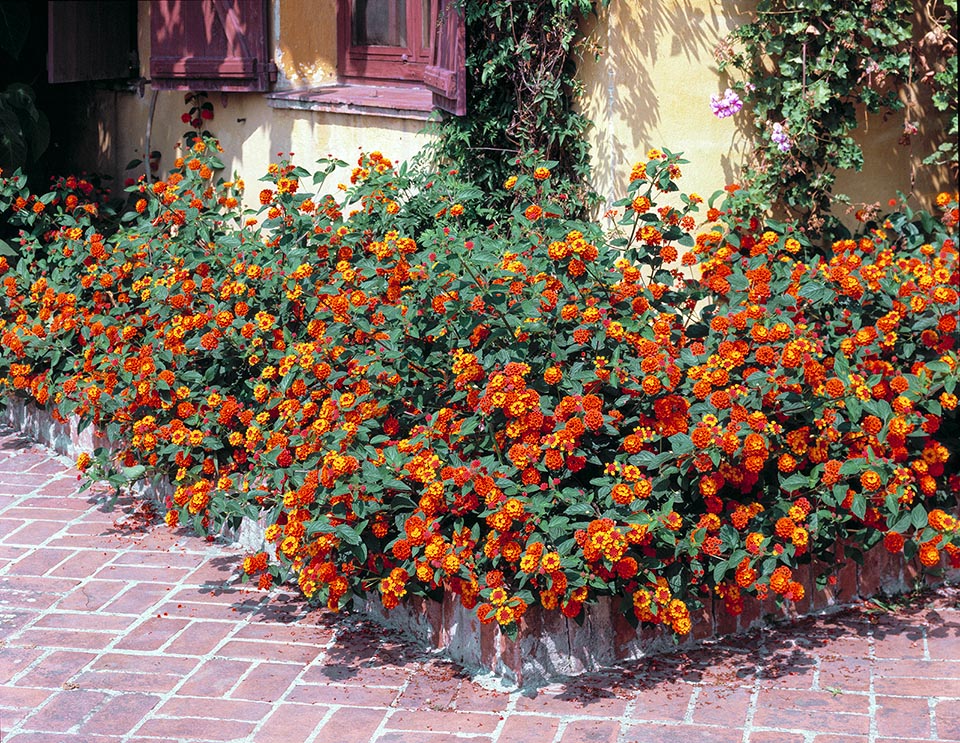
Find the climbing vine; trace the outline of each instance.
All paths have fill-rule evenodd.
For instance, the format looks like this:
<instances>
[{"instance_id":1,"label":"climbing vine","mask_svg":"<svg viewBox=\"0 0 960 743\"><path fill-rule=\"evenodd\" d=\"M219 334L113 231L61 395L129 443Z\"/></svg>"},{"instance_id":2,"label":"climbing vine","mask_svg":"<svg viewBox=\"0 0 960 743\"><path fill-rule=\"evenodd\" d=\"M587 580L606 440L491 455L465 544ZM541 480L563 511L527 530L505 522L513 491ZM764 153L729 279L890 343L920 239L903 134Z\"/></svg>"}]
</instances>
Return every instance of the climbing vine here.
<instances>
[{"instance_id":1,"label":"climbing vine","mask_svg":"<svg viewBox=\"0 0 960 743\"><path fill-rule=\"evenodd\" d=\"M924 118L941 119L943 145L925 159L929 162L957 164L956 0L875 0L868 2L821 0L799 4L780 0L760 0L754 21L737 28L716 52L721 71L737 70L742 77L730 92L752 110L757 131L755 158L744 174L752 201L765 205L778 204L794 215L806 218L812 231L829 233L839 226L830 208L843 197L833 192L838 172L846 170L860 171L864 156L857 137L864 115L901 116L904 124L900 144L909 145ZM924 109L918 101L917 87L929 87L936 112Z\"/></svg>"},{"instance_id":2,"label":"climbing vine","mask_svg":"<svg viewBox=\"0 0 960 743\"><path fill-rule=\"evenodd\" d=\"M555 182L573 204L587 205L594 198L586 181L589 173L589 149L584 136L590 121L574 109L573 101L580 85L575 76L575 62L583 40L577 33L580 20L594 11L594 0L463 0L461 7L465 19L467 39L467 116L449 117L437 124L436 155L458 169L463 177L497 199L509 200L513 196L501 188L517 158L536 151L540 158L557 163L552 171Z\"/></svg>"}]
</instances>

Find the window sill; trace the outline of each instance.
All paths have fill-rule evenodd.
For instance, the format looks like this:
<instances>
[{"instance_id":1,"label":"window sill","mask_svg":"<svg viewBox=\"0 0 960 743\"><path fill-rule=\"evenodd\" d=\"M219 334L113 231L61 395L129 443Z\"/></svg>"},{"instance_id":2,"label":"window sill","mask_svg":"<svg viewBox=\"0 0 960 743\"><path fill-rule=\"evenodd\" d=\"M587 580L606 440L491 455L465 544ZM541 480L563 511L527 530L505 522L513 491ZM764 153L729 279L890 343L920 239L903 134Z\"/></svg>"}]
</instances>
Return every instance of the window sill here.
<instances>
[{"instance_id":1,"label":"window sill","mask_svg":"<svg viewBox=\"0 0 960 743\"><path fill-rule=\"evenodd\" d=\"M274 92L266 96L269 106L275 108L376 116L426 121L430 119L433 107L431 90L421 87L402 87L344 84L336 84L316 88Z\"/></svg>"}]
</instances>

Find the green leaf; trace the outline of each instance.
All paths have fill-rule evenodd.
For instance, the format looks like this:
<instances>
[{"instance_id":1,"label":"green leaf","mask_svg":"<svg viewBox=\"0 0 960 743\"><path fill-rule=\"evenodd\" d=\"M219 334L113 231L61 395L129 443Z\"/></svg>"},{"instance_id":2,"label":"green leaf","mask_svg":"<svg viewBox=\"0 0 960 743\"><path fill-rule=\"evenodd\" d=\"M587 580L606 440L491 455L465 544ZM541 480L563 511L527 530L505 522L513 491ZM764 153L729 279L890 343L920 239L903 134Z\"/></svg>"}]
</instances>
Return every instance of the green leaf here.
<instances>
[{"instance_id":1,"label":"green leaf","mask_svg":"<svg viewBox=\"0 0 960 743\"><path fill-rule=\"evenodd\" d=\"M671 448L674 454L681 455L691 453L695 450L695 448L691 438L688 434L682 433L678 433L669 437Z\"/></svg>"},{"instance_id":2,"label":"green leaf","mask_svg":"<svg viewBox=\"0 0 960 743\"><path fill-rule=\"evenodd\" d=\"M564 512L566 515L581 516L596 516L596 509L591 504L585 503L575 503L565 507Z\"/></svg>"},{"instance_id":3,"label":"green leaf","mask_svg":"<svg viewBox=\"0 0 960 743\"><path fill-rule=\"evenodd\" d=\"M839 470L839 475L849 475L858 474L866 468L866 464L864 460L860 459L850 459L843 462Z\"/></svg>"},{"instance_id":4,"label":"green leaf","mask_svg":"<svg viewBox=\"0 0 960 743\"><path fill-rule=\"evenodd\" d=\"M722 560L713 567L712 574L714 583L720 583L724 578L729 567L729 563L728 560Z\"/></svg>"},{"instance_id":5,"label":"green leaf","mask_svg":"<svg viewBox=\"0 0 960 743\"><path fill-rule=\"evenodd\" d=\"M850 395L845 401L849 420L852 422L858 421L861 417L862 407L859 399Z\"/></svg>"},{"instance_id":6,"label":"green leaf","mask_svg":"<svg viewBox=\"0 0 960 743\"><path fill-rule=\"evenodd\" d=\"M911 523L915 529L919 530L924 528L928 522L928 514L922 505L917 505L911 510L910 517Z\"/></svg>"},{"instance_id":7,"label":"green leaf","mask_svg":"<svg viewBox=\"0 0 960 743\"><path fill-rule=\"evenodd\" d=\"M123 467L121 473L126 480L133 482L143 477L146 471L146 466L138 464L130 467Z\"/></svg>"},{"instance_id":8,"label":"green leaf","mask_svg":"<svg viewBox=\"0 0 960 743\"><path fill-rule=\"evenodd\" d=\"M809 482L809 478L806 474L796 473L781 481L780 485L782 490L789 492L792 492L808 486Z\"/></svg>"},{"instance_id":9,"label":"green leaf","mask_svg":"<svg viewBox=\"0 0 960 743\"><path fill-rule=\"evenodd\" d=\"M671 460L675 456L674 452L669 451L658 454L648 451L642 451L632 457L631 462L642 468L650 469L654 469L662 466L664 462Z\"/></svg>"},{"instance_id":10,"label":"green leaf","mask_svg":"<svg viewBox=\"0 0 960 743\"><path fill-rule=\"evenodd\" d=\"M912 515L909 513L903 513L900 517L890 528L891 531L902 534L908 531L912 522Z\"/></svg>"},{"instance_id":11,"label":"green leaf","mask_svg":"<svg viewBox=\"0 0 960 743\"><path fill-rule=\"evenodd\" d=\"M5 169L19 167L25 164L27 157L28 149L18 116L13 110L5 105L4 98L0 94L0 163L3 163Z\"/></svg>"},{"instance_id":12,"label":"green leaf","mask_svg":"<svg viewBox=\"0 0 960 743\"><path fill-rule=\"evenodd\" d=\"M334 528L333 532L337 538L348 544L355 545L360 544L361 538L354 528L347 524L340 524Z\"/></svg>"},{"instance_id":13,"label":"green leaf","mask_svg":"<svg viewBox=\"0 0 960 743\"><path fill-rule=\"evenodd\" d=\"M728 550L731 550L740 544L740 536L736 529L731 524L726 524L721 527L719 534L723 547Z\"/></svg>"},{"instance_id":14,"label":"green leaf","mask_svg":"<svg viewBox=\"0 0 960 743\"><path fill-rule=\"evenodd\" d=\"M851 508L851 512L861 520L865 518L867 507L867 498L861 493L855 493L852 499Z\"/></svg>"}]
</instances>

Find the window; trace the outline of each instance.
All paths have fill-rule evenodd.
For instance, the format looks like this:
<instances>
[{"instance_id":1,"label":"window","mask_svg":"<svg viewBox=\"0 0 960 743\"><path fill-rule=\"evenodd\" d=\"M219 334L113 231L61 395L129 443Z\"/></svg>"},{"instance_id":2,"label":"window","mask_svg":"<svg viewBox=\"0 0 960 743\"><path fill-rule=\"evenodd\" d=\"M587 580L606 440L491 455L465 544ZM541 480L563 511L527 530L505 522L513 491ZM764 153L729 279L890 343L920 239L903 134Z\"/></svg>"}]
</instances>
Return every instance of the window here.
<instances>
[{"instance_id":1,"label":"window","mask_svg":"<svg viewBox=\"0 0 960 743\"><path fill-rule=\"evenodd\" d=\"M338 0L338 61L340 78L345 82L382 86L423 86L431 91L433 105L460 115L465 114L465 37L462 16L452 0Z\"/></svg>"},{"instance_id":2,"label":"window","mask_svg":"<svg viewBox=\"0 0 960 743\"><path fill-rule=\"evenodd\" d=\"M276 69L270 58L267 31L268 7L267 0L152 0L150 8L151 42L150 75L153 88L163 90L225 91L266 92L276 77Z\"/></svg>"},{"instance_id":3,"label":"window","mask_svg":"<svg viewBox=\"0 0 960 743\"><path fill-rule=\"evenodd\" d=\"M466 115L466 106L465 23L453 0L437 0L438 7L432 23L436 34L433 56L433 63L426 68L424 75L425 85L433 92L433 105L459 116Z\"/></svg>"},{"instance_id":4,"label":"window","mask_svg":"<svg viewBox=\"0 0 960 743\"><path fill-rule=\"evenodd\" d=\"M431 0L346 0L340 3L338 18L338 60L340 76L345 81L376 83L422 84L424 71L431 60L434 37L431 27Z\"/></svg>"}]
</instances>

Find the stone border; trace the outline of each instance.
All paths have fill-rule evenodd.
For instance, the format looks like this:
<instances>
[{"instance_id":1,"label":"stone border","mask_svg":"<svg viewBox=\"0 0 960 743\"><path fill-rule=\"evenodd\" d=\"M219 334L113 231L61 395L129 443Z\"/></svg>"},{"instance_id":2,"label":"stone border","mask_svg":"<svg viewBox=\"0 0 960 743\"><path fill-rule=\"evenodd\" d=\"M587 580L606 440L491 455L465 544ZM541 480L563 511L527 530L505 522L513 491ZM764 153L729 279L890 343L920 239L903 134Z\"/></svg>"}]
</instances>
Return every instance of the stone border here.
<instances>
[{"instance_id":1,"label":"stone border","mask_svg":"<svg viewBox=\"0 0 960 743\"><path fill-rule=\"evenodd\" d=\"M105 438L94 435L92 425L81 432L78 429L77 419L72 417L67 425L55 420L48 410L42 409L20 397L6 396L3 402L2 416L4 421L31 438L54 450L59 455L75 459L82 451L92 452L95 448L109 445Z\"/></svg>"},{"instance_id":2,"label":"stone border","mask_svg":"<svg viewBox=\"0 0 960 743\"><path fill-rule=\"evenodd\" d=\"M598 671L622 661L634 660L660 653L692 648L704 642L749 632L753 629L806 616L836 612L860 600L880 594L887 595L910 592L915 586L960 582L960 570L950 569L942 562L943 578L923 574L917 558L907 562L878 545L867 554L862 567L849 559L836 574L836 583L820 591L815 586L816 571L808 564L794 570L794 577L805 586L807 595L800 603L778 606L771 598L763 602L745 594L743 612L735 617L728 614L719 598L708 599L704 608L692 614L693 629L688 639L678 642L670 631L660 626L633 628L619 608L617 599L602 596L595 604L584 606L582 623L565 618L562 614L531 606L522 618L517 640L508 639L495 624L481 625L475 614L462 608L456 595L446 594L442 603L414 597L387 613L377 599L367 599L361 610L383 623L412 635L421 643L444 654L471 671L487 674L514 685L537 684L560 677Z\"/></svg>"},{"instance_id":3,"label":"stone border","mask_svg":"<svg viewBox=\"0 0 960 743\"><path fill-rule=\"evenodd\" d=\"M81 452L91 453L99 447L115 448L115 443L96 432L92 425L79 432L77 418L72 415L66 424L55 420L49 411L19 397L6 397L4 401L5 407L0 410L0 419L26 435L53 450L60 456L75 461ZM232 546L255 551L263 550L265 543L263 536L266 526L245 518L237 532L222 532L219 536ZM135 494L164 508L175 489L166 477L142 480L132 488Z\"/></svg>"},{"instance_id":4,"label":"stone border","mask_svg":"<svg viewBox=\"0 0 960 743\"><path fill-rule=\"evenodd\" d=\"M376 596L356 603L361 612L387 626L401 631L421 645L441 653L474 674L487 675L495 685L519 686L599 670L619 662L681 648L688 649L701 642L741 633L777 620L793 620L806 615L836 611L857 600L877 595L905 593L918 584L960 581L960 570L948 568L944 559L942 580L923 574L917 558L907 561L878 545L869 552L862 567L850 560L833 573L836 580L821 591L815 585L816 572L810 564L794 570L794 578L805 586L807 597L793 605L778 607L773 600L760 601L750 596L743 596L744 611L737 618L727 614L720 599L713 597L694 615L691 636L678 644L671 633L658 626L635 628L630 625L614 598L602 597L595 604L584 606L582 623L532 605L522 619L517 640L511 640L494 624L481 624L474 612L462 608L457 596L447 593L441 602L411 596L402 606L386 611ZM20 398L7 398L2 417L11 425L60 454L72 458L97 447L114 445L89 428L80 433L74 417L67 425L54 420L51 414ZM220 534L231 545L254 551L264 549L264 524L245 519L237 533ZM166 479L139 485L136 493L161 505L174 490Z\"/></svg>"}]
</instances>

